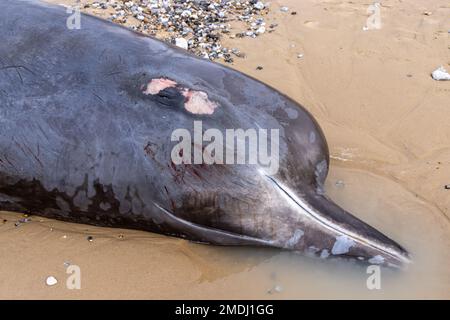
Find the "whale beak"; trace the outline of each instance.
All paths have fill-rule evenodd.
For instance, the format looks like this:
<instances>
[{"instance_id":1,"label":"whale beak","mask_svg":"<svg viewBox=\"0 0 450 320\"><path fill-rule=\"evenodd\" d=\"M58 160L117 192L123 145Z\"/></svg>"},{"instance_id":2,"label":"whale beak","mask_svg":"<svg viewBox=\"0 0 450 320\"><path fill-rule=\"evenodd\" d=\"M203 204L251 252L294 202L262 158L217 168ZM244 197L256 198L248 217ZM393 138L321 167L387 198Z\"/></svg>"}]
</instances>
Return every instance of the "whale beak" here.
<instances>
[{"instance_id":1,"label":"whale beak","mask_svg":"<svg viewBox=\"0 0 450 320\"><path fill-rule=\"evenodd\" d=\"M325 259L333 256L355 259L366 263L401 268L411 262L409 253L399 244L382 233L340 207L322 193L314 190L298 193L284 187L273 180L280 192L284 194L290 212L286 217L285 224L290 226L278 236L278 245L286 249L312 252Z\"/></svg>"},{"instance_id":2,"label":"whale beak","mask_svg":"<svg viewBox=\"0 0 450 320\"><path fill-rule=\"evenodd\" d=\"M315 194L312 196L308 197L311 211L322 218L322 223L326 224L329 228L333 229L334 235L336 241L330 247L330 255L340 255L353 258L372 264L378 264L393 267L404 267L411 262L410 254L401 245L371 226L351 214L336 204L325 195Z\"/></svg>"}]
</instances>

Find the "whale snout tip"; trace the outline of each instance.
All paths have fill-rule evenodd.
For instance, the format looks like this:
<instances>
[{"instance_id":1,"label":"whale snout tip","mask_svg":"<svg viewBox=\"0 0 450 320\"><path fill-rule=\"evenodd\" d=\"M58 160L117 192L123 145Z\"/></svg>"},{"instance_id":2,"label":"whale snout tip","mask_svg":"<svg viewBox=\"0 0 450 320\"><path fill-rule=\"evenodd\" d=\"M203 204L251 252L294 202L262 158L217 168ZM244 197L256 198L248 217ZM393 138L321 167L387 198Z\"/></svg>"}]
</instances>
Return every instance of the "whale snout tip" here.
<instances>
[{"instance_id":1,"label":"whale snout tip","mask_svg":"<svg viewBox=\"0 0 450 320\"><path fill-rule=\"evenodd\" d=\"M398 268L402 268L412 263L410 253L396 242L379 231L353 215L336 204L324 194L319 194L315 191L298 193L277 183L278 190L285 195L285 199L290 203L285 224L289 225L287 233L277 235L283 237L282 247L290 250L312 252L324 259L335 257L340 257L346 259L355 259L367 264Z\"/></svg>"},{"instance_id":2,"label":"whale snout tip","mask_svg":"<svg viewBox=\"0 0 450 320\"><path fill-rule=\"evenodd\" d=\"M413 261L411 256L409 252L399 246L400 247L394 248L390 247L387 251L385 248L381 249L378 253L374 255L372 250L364 257L358 257L358 260L364 260L367 264L372 265L378 265L400 269L406 269Z\"/></svg>"},{"instance_id":3,"label":"whale snout tip","mask_svg":"<svg viewBox=\"0 0 450 320\"><path fill-rule=\"evenodd\" d=\"M412 262L412 258L410 253L396 242L387 237L376 229L371 228L371 232L367 234L360 232L353 236L345 235L338 236L334 246L331 250L331 253L336 256L342 255L341 256L349 258L355 258L360 261L369 265L378 265L386 267L390 267L400 269L406 269ZM378 234L381 237L373 237Z\"/></svg>"}]
</instances>

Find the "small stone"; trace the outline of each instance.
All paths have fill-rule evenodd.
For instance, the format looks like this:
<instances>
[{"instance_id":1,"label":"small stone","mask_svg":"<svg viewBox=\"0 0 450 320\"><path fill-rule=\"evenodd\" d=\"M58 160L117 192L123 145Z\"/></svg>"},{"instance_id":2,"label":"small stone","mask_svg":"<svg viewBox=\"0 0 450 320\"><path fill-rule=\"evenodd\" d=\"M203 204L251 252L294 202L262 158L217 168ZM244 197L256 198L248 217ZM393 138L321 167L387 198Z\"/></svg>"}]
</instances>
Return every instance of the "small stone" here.
<instances>
[{"instance_id":1,"label":"small stone","mask_svg":"<svg viewBox=\"0 0 450 320\"><path fill-rule=\"evenodd\" d=\"M335 186L338 188L343 188L345 185L344 181L340 180L338 180L335 182Z\"/></svg>"},{"instance_id":2,"label":"small stone","mask_svg":"<svg viewBox=\"0 0 450 320\"><path fill-rule=\"evenodd\" d=\"M266 32L266 27L262 26L260 27L256 30L257 35L258 34L264 34L262 33Z\"/></svg>"},{"instance_id":3,"label":"small stone","mask_svg":"<svg viewBox=\"0 0 450 320\"><path fill-rule=\"evenodd\" d=\"M441 67L440 67L432 72L432 74L431 74L433 79L439 81L446 81L450 80L450 75L445 69L442 65Z\"/></svg>"},{"instance_id":4,"label":"small stone","mask_svg":"<svg viewBox=\"0 0 450 320\"><path fill-rule=\"evenodd\" d=\"M254 6L257 10L261 10L264 9L265 6L264 3L263 3L260 1L258 1L258 2L254 4Z\"/></svg>"},{"instance_id":5,"label":"small stone","mask_svg":"<svg viewBox=\"0 0 450 320\"><path fill-rule=\"evenodd\" d=\"M298 54L297 57L298 58L300 59L304 57L304 54Z\"/></svg>"},{"instance_id":6,"label":"small stone","mask_svg":"<svg viewBox=\"0 0 450 320\"><path fill-rule=\"evenodd\" d=\"M257 66L256 70L263 70L263 67L261 66Z\"/></svg>"},{"instance_id":7,"label":"small stone","mask_svg":"<svg viewBox=\"0 0 450 320\"><path fill-rule=\"evenodd\" d=\"M297 13L298 12L295 11L291 12L291 15L297 15Z\"/></svg>"},{"instance_id":8,"label":"small stone","mask_svg":"<svg viewBox=\"0 0 450 320\"><path fill-rule=\"evenodd\" d=\"M93 237L92 236L88 236L87 239L90 243L91 242L93 241Z\"/></svg>"},{"instance_id":9,"label":"small stone","mask_svg":"<svg viewBox=\"0 0 450 320\"><path fill-rule=\"evenodd\" d=\"M280 11L284 12L288 12L289 10L289 8L285 6L284 6L280 8Z\"/></svg>"},{"instance_id":10,"label":"small stone","mask_svg":"<svg viewBox=\"0 0 450 320\"><path fill-rule=\"evenodd\" d=\"M268 290L268 293L271 294L275 293L279 293L283 291L282 287L279 285L275 285L274 287Z\"/></svg>"},{"instance_id":11,"label":"small stone","mask_svg":"<svg viewBox=\"0 0 450 320\"><path fill-rule=\"evenodd\" d=\"M264 26L260 26L262 27L259 27L256 31L257 34L261 34L265 33L266 29Z\"/></svg>"},{"instance_id":12,"label":"small stone","mask_svg":"<svg viewBox=\"0 0 450 320\"><path fill-rule=\"evenodd\" d=\"M431 11L426 11L422 13L424 14L423 15L429 16L433 14L432 13Z\"/></svg>"},{"instance_id":13,"label":"small stone","mask_svg":"<svg viewBox=\"0 0 450 320\"><path fill-rule=\"evenodd\" d=\"M187 50L188 48L188 43L186 39L182 38L176 38L175 41L175 45L183 49Z\"/></svg>"},{"instance_id":14,"label":"small stone","mask_svg":"<svg viewBox=\"0 0 450 320\"><path fill-rule=\"evenodd\" d=\"M443 187L447 190L450 190L450 184L448 184Z\"/></svg>"},{"instance_id":15,"label":"small stone","mask_svg":"<svg viewBox=\"0 0 450 320\"><path fill-rule=\"evenodd\" d=\"M58 281L57 280L55 277L51 276L50 276L46 278L46 285L48 286L52 286L56 285Z\"/></svg>"}]
</instances>

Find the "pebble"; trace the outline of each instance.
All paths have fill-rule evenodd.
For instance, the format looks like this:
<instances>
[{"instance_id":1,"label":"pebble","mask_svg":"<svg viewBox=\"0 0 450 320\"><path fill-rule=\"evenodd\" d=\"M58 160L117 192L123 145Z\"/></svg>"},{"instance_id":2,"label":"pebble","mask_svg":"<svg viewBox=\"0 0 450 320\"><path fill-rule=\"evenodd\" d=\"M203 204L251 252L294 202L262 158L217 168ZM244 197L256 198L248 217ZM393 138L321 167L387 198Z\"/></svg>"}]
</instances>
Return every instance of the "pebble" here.
<instances>
[{"instance_id":1,"label":"pebble","mask_svg":"<svg viewBox=\"0 0 450 320\"><path fill-rule=\"evenodd\" d=\"M264 26L260 26L262 27L259 27L256 31L257 34L261 34L265 33L266 29Z\"/></svg>"},{"instance_id":2,"label":"pebble","mask_svg":"<svg viewBox=\"0 0 450 320\"><path fill-rule=\"evenodd\" d=\"M445 189L450 190L450 184L448 184L444 186Z\"/></svg>"},{"instance_id":3,"label":"pebble","mask_svg":"<svg viewBox=\"0 0 450 320\"><path fill-rule=\"evenodd\" d=\"M254 3L254 7L259 10L265 9L263 8L265 7L264 3L263 3L260 1L258 1L255 5Z\"/></svg>"},{"instance_id":4,"label":"pebble","mask_svg":"<svg viewBox=\"0 0 450 320\"><path fill-rule=\"evenodd\" d=\"M304 57L304 54L298 54L297 57L298 58L300 59Z\"/></svg>"},{"instance_id":5,"label":"pebble","mask_svg":"<svg viewBox=\"0 0 450 320\"><path fill-rule=\"evenodd\" d=\"M257 66L256 70L263 70L263 67L261 66Z\"/></svg>"},{"instance_id":6,"label":"pebble","mask_svg":"<svg viewBox=\"0 0 450 320\"><path fill-rule=\"evenodd\" d=\"M340 180L338 180L335 182L335 186L339 188L343 188L345 185L344 181Z\"/></svg>"},{"instance_id":7,"label":"pebble","mask_svg":"<svg viewBox=\"0 0 450 320\"><path fill-rule=\"evenodd\" d=\"M92 236L88 236L87 239L90 243L91 242L93 241L93 237Z\"/></svg>"},{"instance_id":8,"label":"pebble","mask_svg":"<svg viewBox=\"0 0 450 320\"><path fill-rule=\"evenodd\" d=\"M27 223L31 221L31 218L22 218L23 219L19 219L17 222L16 221L14 225L17 227L21 225L22 224ZM24 216L26 216L25 214Z\"/></svg>"},{"instance_id":9,"label":"pebble","mask_svg":"<svg viewBox=\"0 0 450 320\"><path fill-rule=\"evenodd\" d=\"M268 290L268 293L271 294L275 293L279 293L283 291L282 287L279 285L275 285L274 287Z\"/></svg>"},{"instance_id":10,"label":"pebble","mask_svg":"<svg viewBox=\"0 0 450 320\"><path fill-rule=\"evenodd\" d=\"M175 45L183 49L188 50L188 41L186 39L182 38L176 38L175 41Z\"/></svg>"},{"instance_id":11,"label":"pebble","mask_svg":"<svg viewBox=\"0 0 450 320\"><path fill-rule=\"evenodd\" d=\"M280 11L284 12L288 12L289 10L289 8L285 6L284 6L280 8Z\"/></svg>"},{"instance_id":12,"label":"pebble","mask_svg":"<svg viewBox=\"0 0 450 320\"><path fill-rule=\"evenodd\" d=\"M445 70L446 69L442 66L432 72L432 74L431 74L433 79L439 81L446 81L450 80L450 74Z\"/></svg>"},{"instance_id":13,"label":"pebble","mask_svg":"<svg viewBox=\"0 0 450 320\"><path fill-rule=\"evenodd\" d=\"M51 286L56 285L58 281L57 280L55 277L51 276L50 276L46 278L46 282L47 286Z\"/></svg>"}]
</instances>

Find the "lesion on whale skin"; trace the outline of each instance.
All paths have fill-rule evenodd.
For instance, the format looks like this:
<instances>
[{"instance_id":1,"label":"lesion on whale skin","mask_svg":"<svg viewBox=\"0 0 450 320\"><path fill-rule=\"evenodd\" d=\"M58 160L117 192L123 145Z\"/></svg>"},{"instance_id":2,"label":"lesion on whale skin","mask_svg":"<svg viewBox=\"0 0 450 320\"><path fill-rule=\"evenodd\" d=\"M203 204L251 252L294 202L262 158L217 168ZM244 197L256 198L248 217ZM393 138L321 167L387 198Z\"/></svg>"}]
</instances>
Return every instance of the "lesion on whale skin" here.
<instances>
[{"instance_id":1,"label":"lesion on whale skin","mask_svg":"<svg viewBox=\"0 0 450 320\"><path fill-rule=\"evenodd\" d=\"M189 112L193 114L205 115L209 115L213 114L215 110L219 105L215 102L210 100L207 93L203 91L197 90L193 90L180 85L177 82L170 79L161 77L162 78L155 78L150 80L146 86L144 84L142 92L146 95L150 95L154 96L159 94L163 91L167 89L174 88L178 90L180 94L184 97L184 108Z\"/></svg>"}]
</instances>

